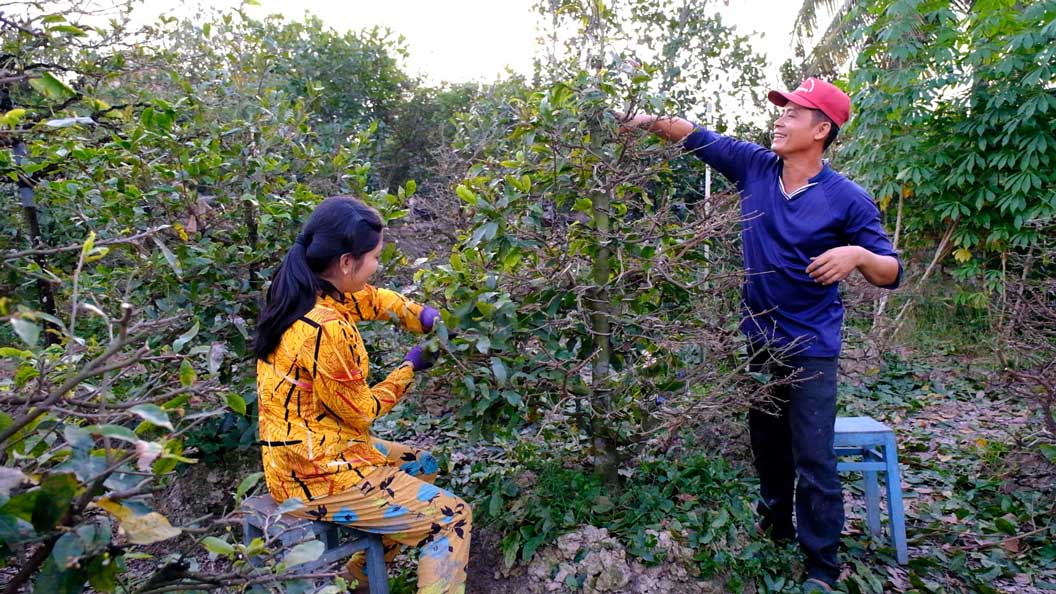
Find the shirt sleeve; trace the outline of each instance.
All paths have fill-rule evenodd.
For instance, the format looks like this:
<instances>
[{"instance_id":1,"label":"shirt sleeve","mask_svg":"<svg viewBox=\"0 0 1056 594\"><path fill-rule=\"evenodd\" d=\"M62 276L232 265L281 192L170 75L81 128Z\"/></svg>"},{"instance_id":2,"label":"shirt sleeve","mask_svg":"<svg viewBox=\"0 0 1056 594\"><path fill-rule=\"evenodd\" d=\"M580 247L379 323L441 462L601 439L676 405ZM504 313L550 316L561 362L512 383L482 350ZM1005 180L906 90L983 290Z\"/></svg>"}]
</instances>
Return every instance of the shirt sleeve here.
<instances>
[{"instance_id":1,"label":"shirt sleeve","mask_svg":"<svg viewBox=\"0 0 1056 594\"><path fill-rule=\"evenodd\" d=\"M739 184L745 180L749 171L761 161L772 158L773 153L761 146L750 142L738 140L717 133L697 125L694 131L682 141L685 149L706 163L735 184Z\"/></svg>"},{"instance_id":2,"label":"shirt sleeve","mask_svg":"<svg viewBox=\"0 0 1056 594\"><path fill-rule=\"evenodd\" d=\"M424 306L412 301L398 292L387 289L383 289L368 285L363 289L354 293L346 293L346 299L351 301L353 311L364 321L397 321L407 330L416 333L424 333L425 331L419 318Z\"/></svg>"},{"instance_id":3,"label":"shirt sleeve","mask_svg":"<svg viewBox=\"0 0 1056 594\"><path fill-rule=\"evenodd\" d=\"M849 205L846 229L849 244L862 247L877 255L894 257L898 262L898 275L894 283L880 287L887 289L895 289L900 285L903 275L903 265L900 257L882 226L880 212L873 200L865 192L855 196Z\"/></svg>"},{"instance_id":4,"label":"shirt sleeve","mask_svg":"<svg viewBox=\"0 0 1056 594\"><path fill-rule=\"evenodd\" d=\"M312 371L313 395L319 402L326 413L333 415L346 424L353 425L355 419L370 421L387 413L401 400L414 377L412 365L408 362L401 365L380 382L372 386L368 385L359 365L354 360L356 343L360 340L358 333L345 320L333 320L320 325L314 340L306 340L302 348L301 361L308 361Z\"/></svg>"}]
</instances>

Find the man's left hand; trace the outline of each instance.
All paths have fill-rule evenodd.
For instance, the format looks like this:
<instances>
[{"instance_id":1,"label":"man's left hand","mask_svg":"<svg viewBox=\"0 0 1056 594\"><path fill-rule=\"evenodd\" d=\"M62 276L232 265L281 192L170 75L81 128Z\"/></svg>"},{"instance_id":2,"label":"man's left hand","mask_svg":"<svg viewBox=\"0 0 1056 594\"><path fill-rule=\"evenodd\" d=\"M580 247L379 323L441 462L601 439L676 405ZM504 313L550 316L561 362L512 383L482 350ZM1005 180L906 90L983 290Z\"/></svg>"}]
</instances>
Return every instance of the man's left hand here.
<instances>
[{"instance_id":1,"label":"man's left hand","mask_svg":"<svg viewBox=\"0 0 1056 594\"><path fill-rule=\"evenodd\" d=\"M812 258L811 264L806 268L806 272L819 284L826 285L841 281L851 274L862 262L862 248L858 246L842 246L828 250L819 256Z\"/></svg>"}]
</instances>

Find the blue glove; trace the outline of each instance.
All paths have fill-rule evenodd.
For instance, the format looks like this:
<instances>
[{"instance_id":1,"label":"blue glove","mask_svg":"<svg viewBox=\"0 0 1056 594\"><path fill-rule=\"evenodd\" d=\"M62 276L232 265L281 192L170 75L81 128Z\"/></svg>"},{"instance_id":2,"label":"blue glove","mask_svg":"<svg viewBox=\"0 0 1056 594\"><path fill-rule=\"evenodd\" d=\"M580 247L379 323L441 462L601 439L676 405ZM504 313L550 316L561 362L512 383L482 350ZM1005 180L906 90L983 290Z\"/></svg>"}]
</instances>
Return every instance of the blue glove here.
<instances>
[{"instance_id":1,"label":"blue glove","mask_svg":"<svg viewBox=\"0 0 1056 594\"><path fill-rule=\"evenodd\" d=\"M413 347L406 355L404 361L412 364L413 371L417 372L426 370L432 367L436 360L437 353L423 344Z\"/></svg>"},{"instance_id":2,"label":"blue glove","mask_svg":"<svg viewBox=\"0 0 1056 594\"><path fill-rule=\"evenodd\" d=\"M427 333L432 331L436 320L440 317L440 313L437 309L430 307L424 307L419 315L419 319L425 332Z\"/></svg>"}]
</instances>

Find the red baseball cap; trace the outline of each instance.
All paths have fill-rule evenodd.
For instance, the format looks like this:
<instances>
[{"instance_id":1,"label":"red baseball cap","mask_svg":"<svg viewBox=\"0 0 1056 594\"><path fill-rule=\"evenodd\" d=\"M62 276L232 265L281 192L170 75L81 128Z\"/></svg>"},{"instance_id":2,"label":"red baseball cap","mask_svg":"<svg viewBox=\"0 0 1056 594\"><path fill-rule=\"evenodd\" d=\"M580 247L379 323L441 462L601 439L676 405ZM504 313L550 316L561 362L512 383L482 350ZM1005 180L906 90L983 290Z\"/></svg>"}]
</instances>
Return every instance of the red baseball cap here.
<instances>
[{"instance_id":1,"label":"red baseball cap","mask_svg":"<svg viewBox=\"0 0 1056 594\"><path fill-rule=\"evenodd\" d=\"M768 93L768 100L778 106L783 107L790 101L798 105L822 111L839 126L843 126L850 117L850 99L848 95L832 84L814 77L810 77L803 81L798 88L791 92L772 90Z\"/></svg>"}]
</instances>

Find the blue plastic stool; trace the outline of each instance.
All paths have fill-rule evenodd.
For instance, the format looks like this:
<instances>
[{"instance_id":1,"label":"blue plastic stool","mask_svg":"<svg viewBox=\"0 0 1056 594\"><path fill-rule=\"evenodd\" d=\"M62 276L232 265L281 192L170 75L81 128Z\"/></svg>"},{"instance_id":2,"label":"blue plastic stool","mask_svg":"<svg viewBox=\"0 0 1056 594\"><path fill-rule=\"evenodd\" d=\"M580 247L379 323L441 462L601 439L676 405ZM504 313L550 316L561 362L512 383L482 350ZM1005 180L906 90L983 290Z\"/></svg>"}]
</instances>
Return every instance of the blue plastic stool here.
<instances>
[{"instance_id":1,"label":"blue plastic stool","mask_svg":"<svg viewBox=\"0 0 1056 594\"><path fill-rule=\"evenodd\" d=\"M366 552L366 573L368 578L370 594L389 594L387 573L385 565L383 544L380 535L357 530L331 522L310 520L287 514L278 514L278 507L269 493L246 499L241 506L243 517L243 541L247 546L255 538L263 536L266 531L270 537L277 539L285 549L314 538L324 543L325 549L323 555L315 561L298 566L299 570L309 572L346 559L353 553L362 550Z\"/></svg>"},{"instance_id":2,"label":"blue plastic stool","mask_svg":"<svg viewBox=\"0 0 1056 594\"><path fill-rule=\"evenodd\" d=\"M878 473L885 473L891 539L898 564L905 564L909 561L905 529L905 522L895 433L891 428L869 417L836 417L834 447L838 457L855 456L862 460L840 460L837 464L838 471L860 471L864 474L867 521L869 531L873 537L880 537L881 532L879 498Z\"/></svg>"}]
</instances>

